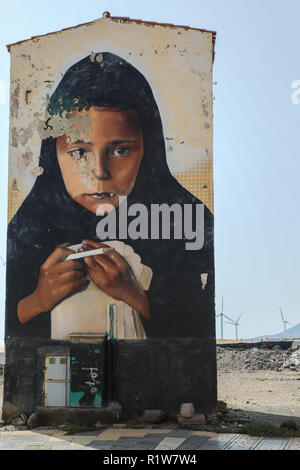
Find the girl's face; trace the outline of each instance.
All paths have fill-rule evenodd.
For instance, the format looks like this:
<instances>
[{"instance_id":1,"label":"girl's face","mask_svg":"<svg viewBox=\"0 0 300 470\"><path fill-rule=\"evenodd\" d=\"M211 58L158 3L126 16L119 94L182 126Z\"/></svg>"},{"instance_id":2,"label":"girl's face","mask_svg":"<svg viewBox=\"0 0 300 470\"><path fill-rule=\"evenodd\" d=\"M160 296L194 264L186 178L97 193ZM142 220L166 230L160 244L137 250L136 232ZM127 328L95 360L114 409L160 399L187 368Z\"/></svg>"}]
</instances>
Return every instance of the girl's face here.
<instances>
[{"instance_id":1,"label":"girl's face","mask_svg":"<svg viewBox=\"0 0 300 470\"><path fill-rule=\"evenodd\" d=\"M119 111L114 108L92 107L88 110L76 111L68 120L68 131L63 135L57 138L57 154L59 164L67 192L78 203L93 213L101 214L101 207L103 208L109 204L118 207L120 196L128 196L133 189L144 153L142 128L137 113L133 110L127 110Z\"/></svg>"}]
</instances>

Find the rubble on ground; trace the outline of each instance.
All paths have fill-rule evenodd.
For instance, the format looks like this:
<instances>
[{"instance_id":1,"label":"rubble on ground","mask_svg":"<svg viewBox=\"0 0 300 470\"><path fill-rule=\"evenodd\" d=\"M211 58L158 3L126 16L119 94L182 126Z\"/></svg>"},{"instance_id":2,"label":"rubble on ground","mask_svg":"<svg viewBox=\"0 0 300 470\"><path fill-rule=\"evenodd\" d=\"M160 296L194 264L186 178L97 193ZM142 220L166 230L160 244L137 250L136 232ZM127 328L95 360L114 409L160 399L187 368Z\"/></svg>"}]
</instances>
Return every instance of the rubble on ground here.
<instances>
[{"instance_id":1,"label":"rubble on ground","mask_svg":"<svg viewBox=\"0 0 300 470\"><path fill-rule=\"evenodd\" d=\"M282 371L287 370L300 371L300 348L294 350L290 349L286 350L277 345L271 349L260 347L261 348L255 347L246 349L223 347L217 346L217 364L219 372L227 373L240 371L247 372L253 372L261 370Z\"/></svg>"}]
</instances>

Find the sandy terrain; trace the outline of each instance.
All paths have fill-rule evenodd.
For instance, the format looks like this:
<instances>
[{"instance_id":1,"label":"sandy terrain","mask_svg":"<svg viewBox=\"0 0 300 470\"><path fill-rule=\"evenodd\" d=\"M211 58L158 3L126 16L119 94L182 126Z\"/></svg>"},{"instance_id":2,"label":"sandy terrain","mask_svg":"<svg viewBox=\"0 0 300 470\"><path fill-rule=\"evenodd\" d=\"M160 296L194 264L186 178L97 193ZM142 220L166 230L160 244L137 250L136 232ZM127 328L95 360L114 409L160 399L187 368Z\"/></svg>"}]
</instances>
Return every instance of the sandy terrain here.
<instances>
[{"instance_id":1,"label":"sandy terrain","mask_svg":"<svg viewBox=\"0 0 300 470\"><path fill-rule=\"evenodd\" d=\"M218 399L225 401L230 408L235 408L258 413L275 415L274 416L272 421L281 423L281 416L288 416L300 419L300 372L286 371L279 372L266 370L268 371L242 372L218 373ZM262 415L263 421L267 420ZM277 421L275 416L279 415Z\"/></svg>"}]
</instances>

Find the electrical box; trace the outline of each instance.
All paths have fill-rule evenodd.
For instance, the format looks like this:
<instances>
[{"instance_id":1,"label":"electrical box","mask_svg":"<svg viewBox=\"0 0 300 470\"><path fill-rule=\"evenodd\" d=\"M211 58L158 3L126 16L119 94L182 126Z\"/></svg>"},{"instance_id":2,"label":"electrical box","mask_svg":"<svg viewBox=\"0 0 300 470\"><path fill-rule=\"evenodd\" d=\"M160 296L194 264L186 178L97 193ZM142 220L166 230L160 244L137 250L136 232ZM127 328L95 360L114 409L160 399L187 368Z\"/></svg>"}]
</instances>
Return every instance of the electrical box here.
<instances>
[{"instance_id":1,"label":"electrical box","mask_svg":"<svg viewBox=\"0 0 300 470\"><path fill-rule=\"evenodd\" d=\"M48 355L45 359L45 372L44 395L44 405L56 407L59 406L69 406L70 386L70 356L56 355Z\"/></svg>"}]
</instances>

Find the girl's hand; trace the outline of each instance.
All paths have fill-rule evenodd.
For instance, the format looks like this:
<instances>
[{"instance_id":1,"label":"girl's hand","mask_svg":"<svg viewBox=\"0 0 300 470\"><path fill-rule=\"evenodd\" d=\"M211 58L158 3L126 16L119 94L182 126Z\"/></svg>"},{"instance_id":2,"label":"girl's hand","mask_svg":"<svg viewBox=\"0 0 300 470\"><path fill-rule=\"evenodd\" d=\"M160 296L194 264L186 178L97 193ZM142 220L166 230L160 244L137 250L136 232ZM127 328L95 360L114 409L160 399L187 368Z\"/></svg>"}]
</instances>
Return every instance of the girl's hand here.
<instances>
[{"instance_id":1,"label":"girl's hand","mask_svg":"<svg viewBox=\"0 0 300 470\"><path fill-rule=\"evenodd\" d=\"M104 292L115 299L123 301L136 310L147 319L149 319L149 303L147 295L139 285L131 268L124 258L115 250L104 243L95 242L88 240L84 240L81 251L86 251L97 248L104 248L104 254L84 258L88 273L93 282Z\"/></svg>"},{"instance_id":2,"label":"girl's hand","mask_svg":"<svg viewBox=\"0 0 300 470\"><path fill-rule=\"evenodd\" d=\"M18 307L18 318L21 323L25 323L42 312L46 312L52 310L54 306L67 296L74 293L80 289L88 285L89 282L86 276L86 269L84 263L75 260L63 261L69 254L74 253L73 251L64 247L60 247L53 252L41 266L36 289L33 293L19 302Z\"/></svg>"}]
</instances>

